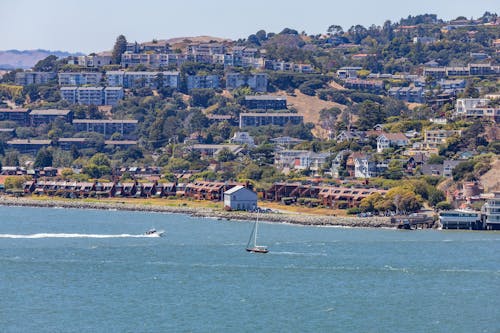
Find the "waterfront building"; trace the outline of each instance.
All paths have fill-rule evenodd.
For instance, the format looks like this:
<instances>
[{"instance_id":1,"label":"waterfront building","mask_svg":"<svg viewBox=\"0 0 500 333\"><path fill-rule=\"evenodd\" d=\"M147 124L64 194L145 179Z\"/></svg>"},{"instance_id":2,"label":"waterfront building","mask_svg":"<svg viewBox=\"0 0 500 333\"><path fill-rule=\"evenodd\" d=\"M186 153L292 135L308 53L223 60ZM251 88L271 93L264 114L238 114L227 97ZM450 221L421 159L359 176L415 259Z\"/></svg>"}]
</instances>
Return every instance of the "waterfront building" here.
<instances>
[{"instance_id":1,"label":"waterfront building","mask_svg":"<svg viewBox=\"0 0 500 333\"><path fill-rule=\"evenodd\" d=\"M498 191L492 193L487 199L486 203L482 208L482 212L486 229L491 230L500 230L500 192Z\"/></svg>"},{"instance_id":2,"label":"waterfront building","mask_svg":"<svg viewBox=\"0 0 500 333\"><path fill-rule=\"evenodd\" d=\"M450 211L444 211L439 214L439 220L441 225L443 229L458 229L479 230L483 229L483 224L481 220L481 216L480 212L476 212L471 210L452 210Z\"/></svg>"},{"instance_id":3,"label":"waterfront building","mask_svg":"<svg viewBox=\"0 0 500 333\"><path fill-rule=\"evenodd\" d=\"M257 207L257 194L251 190L243 186L239 185L224 192L224 208L230 210L255 210Z\"/></svg>"}]
</instances>

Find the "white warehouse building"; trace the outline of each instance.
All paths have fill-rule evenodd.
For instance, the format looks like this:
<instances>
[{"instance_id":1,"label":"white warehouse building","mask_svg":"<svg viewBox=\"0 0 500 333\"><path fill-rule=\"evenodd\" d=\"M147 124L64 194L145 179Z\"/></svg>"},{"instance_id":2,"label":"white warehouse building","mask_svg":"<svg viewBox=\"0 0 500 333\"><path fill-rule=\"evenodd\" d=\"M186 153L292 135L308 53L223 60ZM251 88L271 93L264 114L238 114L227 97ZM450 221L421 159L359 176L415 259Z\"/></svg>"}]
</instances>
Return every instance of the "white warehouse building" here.
<instances>
[{"instance_id":1,"label":"white warehouse building","mask_svg":"<svg viewBox=\"0 0 500 333\"><path fill-rule=\"evenodd\" d=\"M251 190L243 186L235 186L229 190L224 192L224 208L231 210L253 210L257 208L257 194Z\"/></svg>"}]
</instances>

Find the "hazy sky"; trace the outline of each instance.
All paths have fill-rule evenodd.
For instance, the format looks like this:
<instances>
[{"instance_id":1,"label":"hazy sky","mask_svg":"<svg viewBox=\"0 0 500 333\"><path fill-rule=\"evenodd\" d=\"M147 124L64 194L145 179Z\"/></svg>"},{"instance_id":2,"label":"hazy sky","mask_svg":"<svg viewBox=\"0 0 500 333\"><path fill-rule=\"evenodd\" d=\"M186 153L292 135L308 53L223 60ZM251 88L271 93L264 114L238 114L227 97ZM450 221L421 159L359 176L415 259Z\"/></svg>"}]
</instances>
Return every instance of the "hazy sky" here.
<instances>
[{"instance_id":1,"label":"hazy sky","mask_svg":"<svg viewBox=\"0 0 500 333\"><path fill-rule=\"evenodd\" d=\"M397 21L401 18L426 13L437 14L439 18L450 19L462 16L478 18L486 11L500 13L500 0L369 0L346 1L330 0L249 0L245 1L231 0L138 0L132 1L120 0L0 0L0 50L15 49L43 49L90 53L112 49L116 37L120 34L125 35L128 41L149 41L153 39L207 35L234 39L243 38L261 29L271 32L279 32L286 27L311 34L324 33L331 24L339 24L346 30L352 25L361 24L367 27L372 24L382 25L385 20Z\"/></svg>"}]
</instances>

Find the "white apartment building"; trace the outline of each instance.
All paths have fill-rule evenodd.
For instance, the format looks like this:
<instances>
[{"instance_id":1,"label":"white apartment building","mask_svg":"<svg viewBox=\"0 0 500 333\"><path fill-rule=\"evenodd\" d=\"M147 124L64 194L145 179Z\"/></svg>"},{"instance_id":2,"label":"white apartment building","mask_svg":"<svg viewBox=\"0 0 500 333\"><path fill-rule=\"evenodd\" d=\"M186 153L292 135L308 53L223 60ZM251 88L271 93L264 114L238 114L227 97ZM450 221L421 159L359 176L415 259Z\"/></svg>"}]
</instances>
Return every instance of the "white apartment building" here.
<instances>
[{"instance_id":1,"label":"white apartment building","mask_svg":"<svg viewBox=\"0 0 500 333\"><path fill-rule=\"evenodd\" d=\"M99 72L78 72L74 73L68 72L62 72L58 74L59 86L75 86L90 85L97 86L100 82L103 75Z\"/></svg>"}]
</instances>

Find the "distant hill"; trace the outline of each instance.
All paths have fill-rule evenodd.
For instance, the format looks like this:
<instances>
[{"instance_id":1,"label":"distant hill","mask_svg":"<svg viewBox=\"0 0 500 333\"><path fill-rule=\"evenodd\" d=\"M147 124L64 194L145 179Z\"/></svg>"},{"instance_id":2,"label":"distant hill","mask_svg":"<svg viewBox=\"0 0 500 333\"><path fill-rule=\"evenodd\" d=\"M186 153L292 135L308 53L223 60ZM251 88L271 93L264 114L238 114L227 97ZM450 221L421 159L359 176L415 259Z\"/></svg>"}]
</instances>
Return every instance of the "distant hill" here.
<instances>
[{"instance_id":1,"label":"distant hill","mask_svg":"<svg viewBox=\"0 0 500 333\"><path fill-rule=\"evenodd\" d=\"M38 49L39 50L12 50L0 51L0 69L14 69L18 68L27 69L33 67L38 61L43 59L50 55L54 55L58 57L58 58L62 58L70 56L83 55L83 53L72 53L60 51L54 51Z\"/></svg>"}]
</instances>

